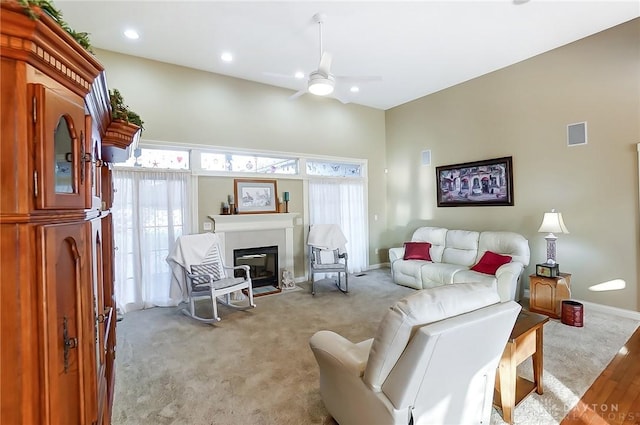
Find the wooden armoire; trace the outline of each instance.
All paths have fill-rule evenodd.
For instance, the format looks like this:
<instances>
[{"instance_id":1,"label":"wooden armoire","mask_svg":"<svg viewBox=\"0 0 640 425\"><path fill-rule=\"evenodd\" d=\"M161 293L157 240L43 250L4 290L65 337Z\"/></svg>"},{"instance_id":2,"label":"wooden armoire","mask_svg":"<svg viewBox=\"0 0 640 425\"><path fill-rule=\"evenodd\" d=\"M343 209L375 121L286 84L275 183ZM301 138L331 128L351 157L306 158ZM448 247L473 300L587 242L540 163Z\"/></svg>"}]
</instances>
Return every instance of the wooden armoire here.
<instances>
[{"instance_id":1,"label":"wooden armoire","mask_svg":"<svg viewBox=\"0 0 640 425\"><path fill-rule=\"evenodd\" d=\"M0 424L110 424L114 388L115 318L113 251L111 160L128 155L140 134L140 128L112 121L104 69L94 56L86 51L49 16L35 9L38 19L31 19L16 2L2 0L0 14L1 95L0 170Z\"/></svg>"}]
</instances>

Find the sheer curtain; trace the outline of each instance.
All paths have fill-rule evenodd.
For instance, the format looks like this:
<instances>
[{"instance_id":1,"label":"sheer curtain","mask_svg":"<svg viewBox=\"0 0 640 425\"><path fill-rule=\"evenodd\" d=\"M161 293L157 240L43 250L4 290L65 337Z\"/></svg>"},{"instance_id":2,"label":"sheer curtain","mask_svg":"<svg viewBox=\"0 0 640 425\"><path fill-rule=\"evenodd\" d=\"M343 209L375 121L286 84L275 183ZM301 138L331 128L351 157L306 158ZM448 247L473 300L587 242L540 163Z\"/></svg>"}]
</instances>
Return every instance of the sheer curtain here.
<instances>
[{"instance_id":1,"label":"sheer curtain","mask_svg":"<svg viewBox=\"0 0 640 425\"><path fill-rule=\"evenodd\" d=\"M309 179L309 200L310 224L339 224L347 240L346 249L349 256L348 263L350 273L358 273L366 269L368 262L368 233L366 217L365 188L364 180L322 179Z\"/></svg>"},{"instance_id":2,"label":"sheer curtain","mask_svg":"<svg viewBox=\"0 0 640 425\"><path fill-rule=\"evenodd\" d=\"M157 306L166 306L177 305L181 300L171 298L170 291L171 271L168 264L165 260L177 237L190 232L191 226L189 213L191 177L190 172L178 171L124 170L115 168L113 174L115 193L112 211L113 215L115 247L115 295L118 308L125 312Z\"/></svg>"}]
</instances>

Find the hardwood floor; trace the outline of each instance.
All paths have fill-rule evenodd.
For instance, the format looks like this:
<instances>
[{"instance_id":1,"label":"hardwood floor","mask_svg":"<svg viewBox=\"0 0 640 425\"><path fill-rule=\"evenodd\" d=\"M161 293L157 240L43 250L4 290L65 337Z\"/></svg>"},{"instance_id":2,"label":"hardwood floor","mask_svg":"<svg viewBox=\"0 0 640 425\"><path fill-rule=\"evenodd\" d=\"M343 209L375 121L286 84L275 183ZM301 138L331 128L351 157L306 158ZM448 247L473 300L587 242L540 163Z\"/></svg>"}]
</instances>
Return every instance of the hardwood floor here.
<instances>
[{"instance_id":1,"label":"hardwood floor","mask_svg":"<svg viewBox=\"0 0 640 425\"><path fill-rule=\"evenodd\" d=\"M560 425L640 425L640 328L638 328L631 337L583 396L576 406L572 409L562 421Z\"/></svg>"}]
</instances>

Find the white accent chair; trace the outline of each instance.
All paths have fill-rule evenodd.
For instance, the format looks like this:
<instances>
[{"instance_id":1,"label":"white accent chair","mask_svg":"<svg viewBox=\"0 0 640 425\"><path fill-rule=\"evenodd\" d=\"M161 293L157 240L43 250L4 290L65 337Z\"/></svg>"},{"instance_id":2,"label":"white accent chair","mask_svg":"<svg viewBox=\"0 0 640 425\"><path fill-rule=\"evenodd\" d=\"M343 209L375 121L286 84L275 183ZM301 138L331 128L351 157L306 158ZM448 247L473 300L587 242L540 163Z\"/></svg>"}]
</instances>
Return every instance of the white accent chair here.
<instances>
[{"instance_id":1,"label":"white accent chair","mask_svg":"<svg viewBox=\"0 0 640 425\"><path fill-rule=\"evenodd\" d=\"M337 278L336 285L339 290L344 293L348 293L348 255L346 252L340 253L338 249L330 250L323 250L317 247L309 246L309 266L312 291L312 295L315 295L315 282L314 275L317 273L337 273ZM345 286L343 290L341 277L344 273Z\"/></svg>"},{"instance_id":2,"label":"white accent chair","mask_svg":"<svg viewBox=\"0 0 640 425\"><path fill-rule=\"evenodd\" d=\"M311 282L312 295L315 295L315 274L328 274L337 273L336 285L339 290L345 294L349 292L348 283L349 272L348 265L348 255L345 248L347 240L339 226L334 224L320 224L311 226L308 238L309 254L308 252L309 264L309 279ZM344 274L345 286L342 285L342 274Z\"/></svg>"},{"instance_id":3,"label":"white accent chair","mask_svg":"<svg viewBox=\"0 0 640 425\"><path fill-rule=\"evenodd\" d=\"M310 338L310 345L320 368L320 392L325 405L331 415L340 425L433 424L490 424L496 369L521 307L512 300L501 304L495 283L478 283L453 284L420 291L396 303L382 319L375 337L356 344L331 331L319 331Z\"/></svg>"},{"instance_id":4,"label":"white accent chair","mask_svg":"<svg viewBox=\"0 0 640 425\"><path fill-rule=\"evenodd\" d=\"M221 320L218 314L218 302L236 310L244 310L255 307L249 266L245 265L232 267L224 265L222 244L218 235L212 233L185 235L178 238L171 254L166 259L171 264L174 274L174 279L181 282L185 301L189 306L180 310L186 315L196 320L208 323L214 323ZM195 301L201 298L206 298L210 300L212 308L212 317L204 317L197 314ZM236 301L232 303L231 294L236 295ZM246 290L246 297L242 294L241 290ZM238 302L245 298L249 300ZM180 279L175 279L176 274Z\"/></svg>"}]
</instances>

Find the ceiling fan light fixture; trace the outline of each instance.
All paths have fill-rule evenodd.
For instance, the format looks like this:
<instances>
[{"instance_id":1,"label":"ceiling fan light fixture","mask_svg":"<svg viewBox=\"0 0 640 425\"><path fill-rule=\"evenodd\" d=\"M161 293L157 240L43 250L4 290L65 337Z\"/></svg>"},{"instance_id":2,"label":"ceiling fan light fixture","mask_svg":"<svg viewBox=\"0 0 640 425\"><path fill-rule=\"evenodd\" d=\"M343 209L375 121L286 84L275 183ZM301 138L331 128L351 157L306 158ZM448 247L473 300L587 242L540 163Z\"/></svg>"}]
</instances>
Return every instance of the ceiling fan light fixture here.
<instances>
[{"instance_id":1,"label":"ceiling fan light fixture","mask_svg":"<svg viewBox=\"0 0 640 425\"><path fill-rule=\"evenodd\" d=\"M312 94L320 96L324 96L328 95L332 93L334 89L335 81L331 75L325 76L315 72L310 75L308 86L308 91Z\"/></svg>"}]
</instances>

